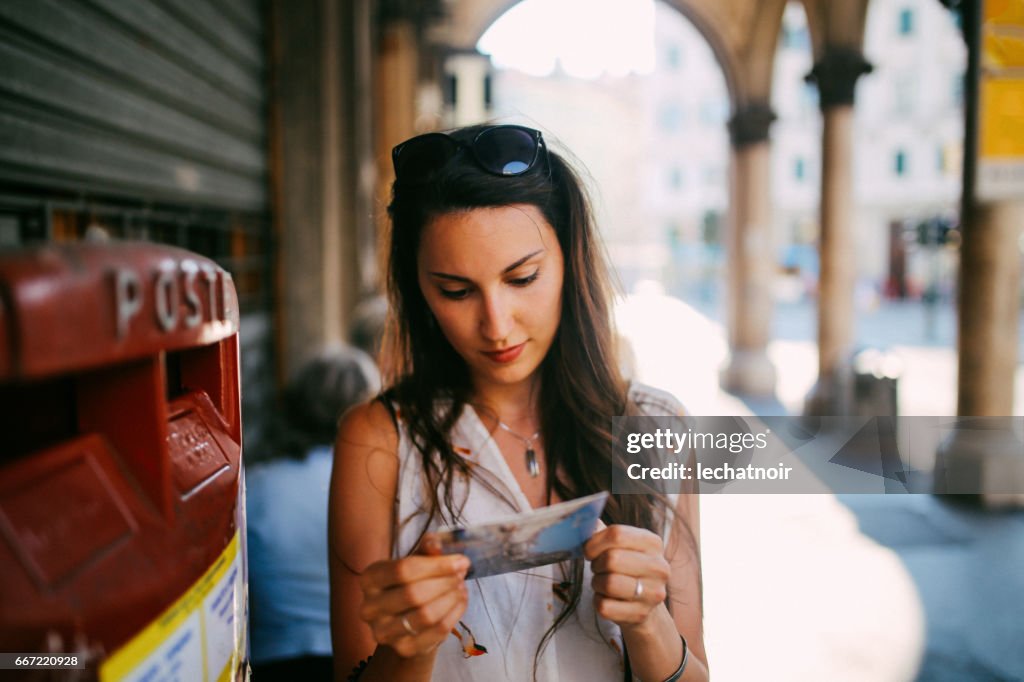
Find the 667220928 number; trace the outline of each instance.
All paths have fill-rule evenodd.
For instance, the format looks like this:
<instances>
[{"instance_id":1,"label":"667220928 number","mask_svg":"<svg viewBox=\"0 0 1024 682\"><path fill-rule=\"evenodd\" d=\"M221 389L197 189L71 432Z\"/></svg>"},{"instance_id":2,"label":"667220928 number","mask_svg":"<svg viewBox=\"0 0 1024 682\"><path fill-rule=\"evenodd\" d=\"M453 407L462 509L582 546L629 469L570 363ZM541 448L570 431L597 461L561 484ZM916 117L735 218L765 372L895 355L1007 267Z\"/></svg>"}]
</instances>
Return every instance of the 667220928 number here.
<instances>
[{"instance_id":1,"label":"667220928 number","mask_svg":"<svg viewBox=\"0 0 1024 682\"><path fill-rule=\"evenodd\" d=\"M0 654L0 669L73 669L83 667L84 659L76 654Z\"/></svg>"}]
</instances>

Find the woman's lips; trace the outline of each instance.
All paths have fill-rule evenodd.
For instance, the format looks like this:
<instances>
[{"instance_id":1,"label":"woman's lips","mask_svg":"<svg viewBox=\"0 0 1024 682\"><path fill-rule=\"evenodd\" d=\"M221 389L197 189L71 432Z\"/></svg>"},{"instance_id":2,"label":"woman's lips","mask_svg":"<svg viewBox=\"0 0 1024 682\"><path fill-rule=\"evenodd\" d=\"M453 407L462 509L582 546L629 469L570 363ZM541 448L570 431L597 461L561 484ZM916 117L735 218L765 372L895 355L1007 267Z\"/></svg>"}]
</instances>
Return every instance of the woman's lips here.
<instances>
[{"instance_id":1,"label":"woman's lips","mask_svg":"<svg viewBox=\"0 0 1024 682\"><path fill-rule=\"evenodd\" d=\"M483 351L483 354L495 362L503 364L511 362L519 357L525 346L525 342L515 346L498 351Z\"/></svg>"}]
</instances>

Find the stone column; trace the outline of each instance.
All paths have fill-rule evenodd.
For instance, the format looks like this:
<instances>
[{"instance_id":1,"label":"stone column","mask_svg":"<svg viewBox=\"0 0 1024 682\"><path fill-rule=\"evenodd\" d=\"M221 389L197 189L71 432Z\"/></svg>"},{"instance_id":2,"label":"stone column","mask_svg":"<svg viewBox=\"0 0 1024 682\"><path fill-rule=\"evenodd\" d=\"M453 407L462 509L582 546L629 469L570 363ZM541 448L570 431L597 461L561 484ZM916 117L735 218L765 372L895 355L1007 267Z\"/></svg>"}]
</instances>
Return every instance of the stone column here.
<instances>
[{"instance_id":1,"label":"stone column","mask_svg":"<svg viewBox=\"0 0 1024 682\"><path fill-rule=\"evenodd\" d=\"M367 137L368 116L358 116L356 101L369 96L357 75L359 35L366 31L369 17L366 1L318 0L297 5L276 0L270 4L272 35L271 178L278 262L278 303L275 310L279 355L278 380L285 379L321 346L343 339L349 311L354 307L360 287L358 221L366 209L365 191L361 196L353 159L360 158L359 139Z\"/></svg>"},{"instance_id":2,"label":"stone column","mask_svg":"<svg viewBox=\"0 0 1024 682\"><path fill-rule=\"evenodd\" d=\"M974 207L970 225L965 225L965 235L961 249L961 284L959 308L959 343L958 414L964 416L1004 416L1013 414L1014 398L1014 379L1017 366L1018 329L1020 301L1020 247L1021 229L1024 224L1024 203L1004 201L993 203L979 203Z\"/></svg>"},{"instance_id":3,"label":"stone column","mask_svg":"<svg viewBox=\"0 0 1024 682\"><path fill-rule=\"evenodd\" d=\"M854 290L856 282L855 244L852 232L853 205L853 106L856 80L872 68L857 49L829 46L807 78L818 85L823 121L819 259L818 324L819 378L807 400L805 412L816 415L849 414L851 407L851 378L848 363L854 341Z\"/></svg>"},{"instance_id":4,"label":"stone column","mask_svg":"<svg viewBox=\"0 0 1024 682\"><path fill-rule=\"evenodd\" d=\"M962 245L960 254L958 368L958 416L986 419L958 419L957 426L937 447L935 467L935 491L939 493L966 493L978 496L983 504L990 507L1009 506L1024 507L1024 450L1019 431L1024 418L1008 418L1013 412L1015 374L1017 369L1021 229L1024 211L1018 186L1000 186L979 161L994 128L1012 122L1017 113L1010 111L989 112L983 131L979 109L984 98L981 62L983 8L981 3L967 3L961 10L963 34L969 50L965 81L965 139L961 217ZM988 72L984 78L1016 77L1012 72L1001 74L998 70ZM988 149L989 165L995 155Z\"/></svg>"},{"instance_id":5,"label":"stone column","mask_svg":"<svg viewBox=\"0 0 1024 682\"><path fill-rule=\"evenodd\" d=\"M394 179L391 152L394 146L415 134L416 96L418 65L418 49L415 24L412 18L398 14L391 15L385 14L381 20L374 75L375 153L377 172L375 218L378 235L386 234L388 224L386 208L390 200L391 185Z\"/></svg>"},{"instance_id":6,"label":"stone column","mask_svg":"<svg viewBox=\"0 0 1024 682\"><path fill-rule=\"evenodd\" d=\"M776 372L766 353L772 317L772 282L774 263L771 228L770 163L769 128L775 117L767 103L755 102L739 108L729 123L732 150L731 217L727 239L728 268L727 295L727 319L730 356L720 375L720 383L725 390L746 395L765 397L774 395Z\"/></svg>"},{"instance_id":7,"label":"stone column","mask_svg":"<svg viewBox=\"0 0 1024 682\"><path fill-rule=\"evenodd\" d=\"M987 417L979 420L959 420L957 426L940 445L936 454L936 493L965 493L980 496L982 503L989 507L1024 506L1024 446L1014 428L1014 421L1021 422L1023 418L1012 419L1017 355L1020 296L1020 249L1018 245L1024 220L1024 204L1017 202L994 202L974 205L969 224L965 224L961 253L961 283L959 307L959 348L958 415L962 417Z\"/></svg>"},{"instance_id":8,"label":"stone column","mask_svg":"<svg viewBox=\"0 0 1024 682\"><path fill-rule=\"evenodd\" d=\"M375 29L372 0L350 0L342 5L347 7L352 27L350 45L347 54L346 72L350 74L350 95L346 100L351 110L350 124L344 132L350 138L351 152L348 169L354 193L350 204L355 229L353 251L359 275L359 292L360 297L372 294L378 287L376 226L373 219L377 175L375 159L373 81L373 33Z\"/></svg>"}]
</instances>

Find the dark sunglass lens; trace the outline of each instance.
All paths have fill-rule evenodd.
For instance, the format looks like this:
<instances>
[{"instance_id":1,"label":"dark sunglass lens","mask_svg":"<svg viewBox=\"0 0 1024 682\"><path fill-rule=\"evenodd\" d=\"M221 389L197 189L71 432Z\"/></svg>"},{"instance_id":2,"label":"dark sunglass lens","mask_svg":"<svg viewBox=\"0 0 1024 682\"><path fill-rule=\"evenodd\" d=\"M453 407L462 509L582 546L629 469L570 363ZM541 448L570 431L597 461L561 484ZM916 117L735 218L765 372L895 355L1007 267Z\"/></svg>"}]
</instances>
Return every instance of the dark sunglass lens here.
<instances>
[{"instance_id":1,"label":"dark sunglass lens","mask_svg":"<svg viewBox=\"0 0 1024 682\"><path fill-rule=\"evenodd\" d=\"M484 132L476 140L473 150L481 166L490 172L501 175L517 175L525 172L530 168L537 156L537 142L529 132L515 128L496 128Z\"/></svg>"},{"instance_id":2,"label":"dark sunglass lens","mask_svg":"<svg viewBox=\"0 0 1024 682\"><path fill-rule=\"evenodd\" d=\"M454 154L457 150L457 146L453 140L442 134L429 134L409 141L401 148L395 159L395 169L397 177L411 178L418 178L426 176L442 167Z\"/></svg>"}]
</instances>

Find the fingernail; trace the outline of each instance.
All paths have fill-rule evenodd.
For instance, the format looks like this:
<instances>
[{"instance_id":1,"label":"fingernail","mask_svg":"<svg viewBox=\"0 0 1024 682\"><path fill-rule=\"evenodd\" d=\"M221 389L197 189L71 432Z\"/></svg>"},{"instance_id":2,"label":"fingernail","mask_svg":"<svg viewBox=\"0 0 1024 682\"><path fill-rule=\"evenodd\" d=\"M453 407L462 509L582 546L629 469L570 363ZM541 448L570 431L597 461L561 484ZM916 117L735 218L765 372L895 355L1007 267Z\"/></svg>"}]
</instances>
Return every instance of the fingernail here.
<instances>
[{"instance_id":1,"label":"fingernail","mask_svg":"<svg viewBox=\"0 0 1024 682\"><path fill-rule=\"evenodd\" d=\"M441 547L438 538L432 534L427 534L424 538L422 543L423 553L430 555L436 555L441 553Z\"/></svg>"},{"instance_id":2,"label":"fingernail","mask_svg":"<svg viewBox=\"0 0 1024 682\"><path fill-rule=\"evenodd\" d=\"M464 575L468 570L470 566L470 562L468 558L463 556L460 556L453 561L453 568L454 572Z\"/></svg>"}]
</instances>

